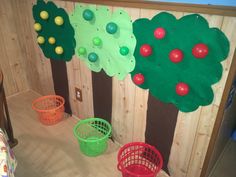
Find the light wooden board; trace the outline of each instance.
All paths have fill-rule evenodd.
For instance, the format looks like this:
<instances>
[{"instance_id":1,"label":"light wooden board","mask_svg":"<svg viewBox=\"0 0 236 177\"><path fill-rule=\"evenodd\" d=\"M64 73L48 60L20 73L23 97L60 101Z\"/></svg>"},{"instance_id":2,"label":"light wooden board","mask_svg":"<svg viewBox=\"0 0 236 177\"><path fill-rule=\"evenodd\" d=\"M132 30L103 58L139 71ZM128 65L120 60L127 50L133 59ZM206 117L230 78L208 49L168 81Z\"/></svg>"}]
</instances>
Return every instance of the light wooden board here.
<instances>
[{"instance_id":1,"label":"light wooden board","mask_svg":"<svg viewBox=\"0 0 236 177\"><path fill-rule=\"evenodd\" d=\"M28 82L26 76L24 57L22 53L21 54L21 49L18 36L17 33L17 28L20 26L16 26L15 22L16 20L14 17L14 10L12 7L10 2L6 0L2 0L4 1L1 1L0 13L1 29L0 27L1 33L1 55L0 59L1 61L1 67L3 71L4 77L6 77L4 84L6 88L6 94L9 95L29 89Z\"/></svg>"},{"instance_id":2,"label":"light wooden board","mask_svg":"<svg viewBox=\"0 0 236 177\"><path fill-rule=\"evenodd\" d=\"M72 109L73 114L78 117L82 119L84 118L93 117L94 116L93 105L92 84L92 77L91 72L83 62L81 61L74 55L71 61L67 63L67 70L69 85L69 92L70 102ZM55 1L55 2L58 6L64 8L69 14L73 11L76 4L71 2L69 2ZM82 91L82 102L76 100L75 93L75 87L81 89Z\"/></svg>"},{"instance_id":3,"label":"light wooden board","mask_svg":"<svg viewBox=\"0 0 236 177\"><path fill-rule=\"evenodd\" d=\"M137 104L135 101L136 97L135 86L132 82L130 75L127 75L125 79L122 81L120 81L114 77L113 76L112 95L112 123L114 135L115 140L121 144L126 144L126 143L134 141L133 136L134 136L134 132L138 127L135 126L135 121L134 117L137 118L140 116L135 115L135 108ZM139 17L139 10L134 8L125 8L125 9L130 16L132 21ZM113 11L114 11L120 8L118 7L113 7ZM144 139L136 138L136 141L141 141ZM140 129L139 129L142 136L144 132Z\"/></svg>"}]
</instances>

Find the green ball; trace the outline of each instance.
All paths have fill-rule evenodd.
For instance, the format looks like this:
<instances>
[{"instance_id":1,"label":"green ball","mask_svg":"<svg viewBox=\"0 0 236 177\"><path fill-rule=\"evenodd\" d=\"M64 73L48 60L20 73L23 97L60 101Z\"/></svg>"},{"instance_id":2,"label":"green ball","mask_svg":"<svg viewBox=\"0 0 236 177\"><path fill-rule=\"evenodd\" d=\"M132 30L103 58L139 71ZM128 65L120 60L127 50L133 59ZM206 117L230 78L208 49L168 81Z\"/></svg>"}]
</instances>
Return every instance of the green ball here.
<instances>
[{"instance_id":1,"label":"green ball","mask_svg":"<svg viewBox=\"0 0 236 177\"><path fill-rule=\"evenodd\" d=\"M86 10L85 9L83 13L83 17L86 21L90 21L94 18L94 14L91 10L87 9Z\"/></svg>"},{"instance_id":2,"label":"green ball","mask_svg":"<svg viewBox=\"0 0 236 177\"><path fill-rule=\"evenodd\" d=\"M86 54L86 48L82 47L81 46L78 50L78 52L81 56L82 55Z\"/></svg>"},{"instance_id":3,"label":"green ball","mask_svg":"<svg viewBox=\"0 0 236 177\"><path fill-rule=\"evenodd\" d=\"M122 46L120 49L120 54L124 56L126 56L129 52L129 48L125 46Z\"/></svg>"},{"instance_id":4,"label":"green ball","mask_svg":"<svg viewBox=\"0 0 236 177\"><path fill-rule=\"evenodd\" d=\"M98 55L95 53L93 52L88 55L88 60L91 62L96 62L98 59Z\"/></svg>"},{"instance_id":5,"label":"green ball","mask_svg":"<svg viewBox=\"0 0 236 177\"><path fill-rule=\"evenodd\" d=\"M111 34L115 34L117 31L118 27L116 23L112 22L111 22L106 25L106 29L107 33Z\"/></svg>"},{"instance_id":6,"label":"green ball","mask_svg":"<svg viewBox=\"0 0 236 177\"><path fill-rule=\"evenodd\" d=\"M93 37L93 44L96 46L100 46L102 42L102 41L99 37L95 37L94 39Z\"/></svg>"}]
</instances>

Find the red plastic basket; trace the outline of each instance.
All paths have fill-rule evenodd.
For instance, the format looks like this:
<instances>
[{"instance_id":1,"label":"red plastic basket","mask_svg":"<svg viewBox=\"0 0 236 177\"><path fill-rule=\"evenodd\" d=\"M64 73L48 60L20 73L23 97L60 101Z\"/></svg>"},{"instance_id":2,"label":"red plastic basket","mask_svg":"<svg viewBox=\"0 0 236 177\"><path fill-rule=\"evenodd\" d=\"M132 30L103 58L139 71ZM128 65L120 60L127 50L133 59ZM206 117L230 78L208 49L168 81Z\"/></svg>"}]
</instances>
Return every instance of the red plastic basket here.
<instances>
[{"instance_id":1,"label":"red plastic basket","mask_svg":"<svg viewBox=\"0 0 236 177\"><path fill-rule=\"evenodd\" d=\"M118 157L118 164L117 166L118 170L122 172L122 176L125 177L155 177L161 169L163 164L163 159L159 151L154 147L148 144L140 142L133 142L125 145L119 150Z\"/></svg>"},{"instance_id":2,"label":"red plastic basket","mask_svg":"<svg viewBox=\"0 0 236 177\"><path fill-rule=\"evenodd\" d=\"M64 113L64 105L65 101L63 97L56 95L47 95L49 96L44 96L37 99L33 101L32 106L32 108L36 111L37 111L40 122L44 124L45 125L53 125L61 121Z\"/></svg>"}]
</instances>

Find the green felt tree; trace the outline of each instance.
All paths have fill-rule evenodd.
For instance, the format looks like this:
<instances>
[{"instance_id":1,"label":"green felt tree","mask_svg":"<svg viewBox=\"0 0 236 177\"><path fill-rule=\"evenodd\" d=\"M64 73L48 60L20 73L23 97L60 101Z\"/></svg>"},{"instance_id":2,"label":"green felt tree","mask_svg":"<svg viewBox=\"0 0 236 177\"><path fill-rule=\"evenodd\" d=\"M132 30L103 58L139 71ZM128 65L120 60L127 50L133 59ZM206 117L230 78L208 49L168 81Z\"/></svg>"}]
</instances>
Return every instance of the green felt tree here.
<instances>
[{"instance_id":1,"label":"green felt tree","mask_svg":"<svg viewBox=\"0 0 236 177\"><path fill-rule=\"evenodd\" d=\"M200 15L194 14L185 16L178 20L172 15L168 13L159 13L150 20L146 19L138 19L133 23L134 33L137 40L137 44L135 50L136 65L134 70L131 74L134 83L144 89L149 89L149 90L153 96L166 103L174 103L182 112L188 112L196 110L201 105L209 105L213 100L214 94L211 86L220 80L222 73L222 66L220 62L227 58L229 50L229 42L225 35L217 28L209 28L208 22Z\"/></svg>"},{"instance_id":2,"label":"green felt tree","mask_svg":"<svg viewBox=\"0 0 236 177\"><path fill-rule=\"evenodd\" d=\"M34 28L38 35L37 41L45 56L52 59L70 61L74 53L75 44L74 34L74 30L70 23L69 18L65 10L56 6L53 2L48 2L46 3L42 0L37 0L37 4L33 6L33 16L35 21Z\"/></svg>"},{"instance_id":3,"label":"green felt tree","mask_svg":"<svg viewBox=\"0 0 236 177\"><path fill-rule=\"evenodd\" d=\"M70 20L76 32L75 39L76 37L77 44L75 54L82 60L83 60L92 71L98 72L102 69L110 76L115 76L121 80L125 78L127 74L131 72L134 68L135 64L135 60L133 55L136 42L136 40L133 34L132 22L128 14L124 11L119 9L112 13L107 7L103 6L95 7L97 6L91 5L89 6L78 4L75 8L74 12L70 16Z\"/></svg>"}]
</instances>

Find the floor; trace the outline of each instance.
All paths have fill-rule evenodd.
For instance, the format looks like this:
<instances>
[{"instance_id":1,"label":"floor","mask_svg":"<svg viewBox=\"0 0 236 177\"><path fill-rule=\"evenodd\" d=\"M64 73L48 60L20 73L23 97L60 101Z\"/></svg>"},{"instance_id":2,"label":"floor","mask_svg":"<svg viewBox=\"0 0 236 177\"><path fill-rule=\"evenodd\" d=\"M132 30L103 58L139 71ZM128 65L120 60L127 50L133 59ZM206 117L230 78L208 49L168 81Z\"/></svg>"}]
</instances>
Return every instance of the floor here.
<instances>
[{"instance_id":1,"label":"floor","mask_svg":"<svg viewBox=\"0 0 236 177\"><path fill-rule=\"evenodd\" d=\"M236 157L236 141L230 140L227 144L222 154L218 160L212 172L209 177L236 177L236 171L235 167Z\"/></svg>"},{"instance_id":2,"label":"floor","mask_svg":"<svg viewBox=\"0 0 236 177\"><path fill-rule=\"evenodd\" d=\"M119 146L109 141L109 146L106 153L97 157L87 157L80 153L79 147L76 139L74 138L72 130L74 126L78 121L78 119L71 117L66 118L61 122L53 126L44 126L38 121L36 113L31 109L31 102L36 98L40 96L33 91L30 91L11 97L7 100L15 136L20 143L13 149L15 153L18 163L15 175L17 177L65 177L69 176L78 177L122 177L121 173L116 169L117 161L117 153L119 149ZM168 177L162 170L157 177Z\"/></svg>"}]
</instances>

